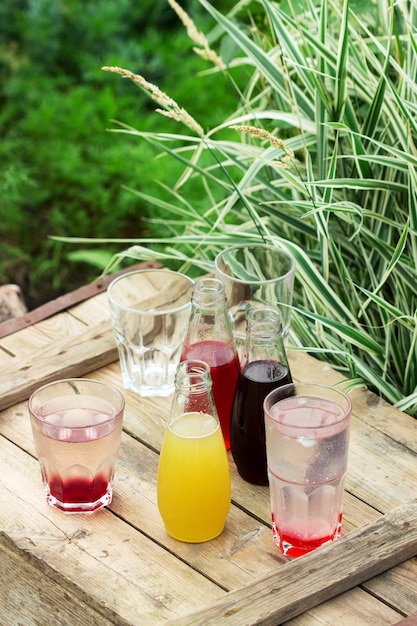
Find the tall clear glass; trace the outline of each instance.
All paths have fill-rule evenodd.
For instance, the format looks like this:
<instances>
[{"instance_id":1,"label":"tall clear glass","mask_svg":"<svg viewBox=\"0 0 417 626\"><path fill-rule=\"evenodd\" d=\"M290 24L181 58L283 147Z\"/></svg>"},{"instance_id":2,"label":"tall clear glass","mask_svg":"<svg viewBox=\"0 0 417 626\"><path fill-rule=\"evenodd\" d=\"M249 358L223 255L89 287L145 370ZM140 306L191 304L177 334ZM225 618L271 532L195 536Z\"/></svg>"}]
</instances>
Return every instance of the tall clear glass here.
<instances>
[{"instance_id":1,"label":"tall clear glass","mask_svg":"<svg viewBox=\"0 0 417 626\"><path fill-rule=\"evenodd\" d=\"M282 317L284 339L287 335L290 327L291 309L296 262L292 255L285 250L271 245L263 244L240 244L228 248L219 253L215 260L215 275L224 283L229 312L233 323L233 332L240 355L245 341L246 310L262 305L268 305L278 309Z\"/></svg>"},{"instance_id":2,"label":"tall clear glass","mask_svg":"<svg viewBox=\"0 0 417 626\"><path fill-rule=\"evenodd\" d=\"M351 402L348 396L337 388L317 383L293 383L277 388L268 395L264 402L267 458L271 504L273 537L276 544L286 556L300 556L341 535L345 475L347 470Z\"/></svg>"}]
</instances>

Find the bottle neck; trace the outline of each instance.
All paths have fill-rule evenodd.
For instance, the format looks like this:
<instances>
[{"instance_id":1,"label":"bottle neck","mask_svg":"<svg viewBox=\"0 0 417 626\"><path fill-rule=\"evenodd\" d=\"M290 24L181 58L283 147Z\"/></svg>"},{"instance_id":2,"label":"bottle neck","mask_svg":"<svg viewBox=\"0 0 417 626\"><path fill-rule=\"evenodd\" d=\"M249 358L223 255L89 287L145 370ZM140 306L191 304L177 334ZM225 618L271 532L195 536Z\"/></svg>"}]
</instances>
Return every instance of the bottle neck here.
<instances>
[{"instance_id":1,"label":"bottle neck","mask_svg":"<svg viewBox=\"0 0 417 626\"><path fill-rule=\"evenodd\" d=\"M256 360L270 360L277 361L285 365L288 364L283 340L281 314L276 310L270 307L262 307L249 310L247 314L246 341L245 349L243 357L243 364Z\"/></svg>"},{"instance_id":2,"label":"bottle neck","mask_svg":"<svg viewBox=\"0 0 417 626\"><path fill-rule=\"evenodd\" d=\"M213 278L204 278L197 281L194 286L190 319L184 343L186 351L190 345L206 341L217 341L231 346L235 352L233 340L233 335L231 321L228 314L226 302L225 289L223 284L220 280Z\"/></svg>"},{"instance_id":3,"label":"bottle neck","mask_svg":"<svg viewBox=\"0 0 417 626\"><path fill-rule=\"evenodd\" d=\"M173 424L180 415L192 413L196 413L210 415L216 421L218 421L218 416L212 393L212 382L209 365L206 362L195 359L188 359L180 362L177 368L175 380L175 392L171 407L169 424Z\"/></svg>"},{"instance_id":4,"label":"bottle neck","mask_svg":"<svg viewBox=\"0 0 417 626\"><path fill-rule=\"evenodd\" d=\"M192 304L194 308L203 310L216 312L217 311L221 311L226 308L226 298L224 285L220 280L213 278L203 278L196 282L193 290L192 299Z\"/></svg>"},{"instance_id":5,"label":"bottle neck","mask_svg":"<svg viewBox=\"0 0 417 626\"><path fill-rule=\"evenodd\" d=\"M197 395L211 392L212 384L209 365L203 361L197 360L186 360L181 362L180 362L177 368L175 379L175 389L177 393L186 395L191 394Z\"/></svg>"}]
</instances>

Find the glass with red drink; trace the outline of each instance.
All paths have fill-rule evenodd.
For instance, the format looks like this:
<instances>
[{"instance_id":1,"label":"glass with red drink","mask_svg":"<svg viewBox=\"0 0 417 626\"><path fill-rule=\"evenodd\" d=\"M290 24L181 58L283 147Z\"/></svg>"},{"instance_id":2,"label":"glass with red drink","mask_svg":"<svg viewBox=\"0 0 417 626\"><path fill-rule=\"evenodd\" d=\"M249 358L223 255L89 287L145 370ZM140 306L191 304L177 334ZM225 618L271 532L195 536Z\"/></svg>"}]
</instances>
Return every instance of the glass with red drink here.
<instances>
[{"instance_id":1,"label":"glass with red drink","mask_svg":"<svg viewBox=\"0 0 417 626\"><path fill-rule=\"evenodd\" d=\"M272 517L272 530L275 543L285 555L294 557L302 555L341 535L344 485L347 467L351 402L347 395L333 387L316 383L292 383L278 388L268 394L264 401L266 446Z\"/></svg>"},{"instance_id":2,"label":"glass with red drink","mask_svg":"<svg viewBox=\"0 0 417 626\"><path fill-rule=\"evenodd\" d=\"M35 446L41 469L47 503L65 512L72 513L90 513L110 503L112 499L112 485L116 461L118 456L125 400L122 394L116 387L89 379L65 379L48 384L33 392L28 405Z\"/></svg>"}]
</instances>

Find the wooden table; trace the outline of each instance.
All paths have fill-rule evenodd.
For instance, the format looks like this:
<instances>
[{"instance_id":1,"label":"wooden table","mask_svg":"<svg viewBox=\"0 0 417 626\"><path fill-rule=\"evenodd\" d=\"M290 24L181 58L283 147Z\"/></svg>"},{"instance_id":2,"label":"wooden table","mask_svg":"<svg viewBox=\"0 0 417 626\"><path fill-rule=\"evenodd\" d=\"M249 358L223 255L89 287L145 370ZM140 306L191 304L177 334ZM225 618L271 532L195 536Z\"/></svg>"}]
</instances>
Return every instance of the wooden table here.
<instances>
[{"instance_id":1,"label":"wooden table","mask_svg":"<svg viewBox=\"0 0 417 626\"><path fill-rule=\"evenodd\" d=\"M81 625L234 624L268 624L360 626L395 624L417 611L417 507L413 501L417 494L417 422L364 390L352 392L353 412L342 538L300 559L289 561L282 556L272 542L268 488L251 486L239 478L232 461L232 505L223 535L208 543L192 545L174 541L166 533L156 505L156 471L171 398L143 399L128 392L120 456L116 471L113 504L91 516L67 515L46 505L27 412L27 399L31 391L46 381L71 376L86 376L122 386L105 291L69 309L0 339L0 624L5 625ZM314 380L334 384L342 379L341 375L301 352L288 350L294 380Z\"/></svg>"}]
</instances>

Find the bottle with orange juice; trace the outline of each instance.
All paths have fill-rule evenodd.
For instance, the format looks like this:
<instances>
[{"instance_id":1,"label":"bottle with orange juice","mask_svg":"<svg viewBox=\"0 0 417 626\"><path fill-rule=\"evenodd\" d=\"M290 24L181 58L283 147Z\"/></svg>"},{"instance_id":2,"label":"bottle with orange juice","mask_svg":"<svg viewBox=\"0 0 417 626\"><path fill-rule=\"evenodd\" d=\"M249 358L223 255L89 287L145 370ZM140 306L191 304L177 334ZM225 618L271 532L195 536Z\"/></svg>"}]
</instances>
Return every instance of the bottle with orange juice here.
<instances>
[{"instance_id":1,"label":"bottle with orange juice","mask_svg":"<svg viewBox=\"0 0 417 626\"><path fill-rule=\"evenodd\" d=\"M229 463L225 444L211 390L210 368L205 362L197 360L185 360L179 364L176 375L174 397L164 439L159 462L157 484L157 497L159 510L167 531L172 537L185 542L202 542L210 540L219 535L223 530L230 506L231 498L231 483Z\"/></svg>"}]
</instances>

